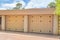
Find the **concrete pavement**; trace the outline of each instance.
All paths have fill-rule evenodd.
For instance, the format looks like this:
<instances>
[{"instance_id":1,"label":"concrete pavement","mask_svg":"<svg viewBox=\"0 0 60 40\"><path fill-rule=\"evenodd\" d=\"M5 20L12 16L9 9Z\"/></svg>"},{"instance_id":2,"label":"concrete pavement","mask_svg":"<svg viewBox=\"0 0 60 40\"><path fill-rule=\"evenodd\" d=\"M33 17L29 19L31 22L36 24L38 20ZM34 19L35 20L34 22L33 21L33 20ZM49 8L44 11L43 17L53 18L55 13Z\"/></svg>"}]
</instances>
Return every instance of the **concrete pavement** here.
<instances>
[{"instance_id":1,"label":"concrete pavement","mask_svg":"<svg viewBox=\"0 0 60 40\"><path fill-rule=\"evenodd\" d=\"M4 32L0 32L0 40L60 40L59 38L60 36L47 35L40 34L38 35L25 33L16 33Z\"/></svg>"}]
</instances>

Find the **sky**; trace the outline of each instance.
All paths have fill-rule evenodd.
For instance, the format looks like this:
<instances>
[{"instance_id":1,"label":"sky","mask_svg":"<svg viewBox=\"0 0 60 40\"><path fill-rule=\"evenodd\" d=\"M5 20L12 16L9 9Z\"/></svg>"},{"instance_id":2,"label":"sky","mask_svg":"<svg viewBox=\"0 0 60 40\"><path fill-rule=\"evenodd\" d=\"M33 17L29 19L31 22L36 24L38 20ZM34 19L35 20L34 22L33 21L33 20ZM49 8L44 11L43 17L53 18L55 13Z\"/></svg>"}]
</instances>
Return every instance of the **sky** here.
<instances>
[{"instance_id":1,"label":"sky","mask_svg":"<svg viewBox=\"0 0 60 40\"><path fill-rule=\"evenodd\" d=\"M36 8L47 8L47 6L50 2L54 2L56 0L0 0L0 10L2 10L11 9L17 5L15 4L19 2L22 3L22 9L24 6L25 9Z\"/></svg>"}]
</instances>

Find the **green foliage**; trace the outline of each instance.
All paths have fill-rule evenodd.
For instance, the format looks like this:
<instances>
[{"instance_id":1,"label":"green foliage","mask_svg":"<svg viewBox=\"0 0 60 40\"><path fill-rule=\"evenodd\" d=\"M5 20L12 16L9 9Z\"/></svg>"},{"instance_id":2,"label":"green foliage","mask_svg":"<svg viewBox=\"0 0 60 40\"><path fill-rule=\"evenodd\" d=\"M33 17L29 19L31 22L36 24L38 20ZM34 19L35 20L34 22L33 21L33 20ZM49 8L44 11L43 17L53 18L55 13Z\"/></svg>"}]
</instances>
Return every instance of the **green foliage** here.
<instances>
[{"instance_id":1,"label":"green foliage","mask_svg":"<svg viewBox=\"0 0 60 40\"><path fill-rule=\"evenodd\" d=\"M55 2L52 2L48 4L48 7L51 8L55 8L56 7Z\"/></svg>"},{"instance_id":2,"label":"green foliage","mask_svg":"<svg viewBox=\"0 0 60 40\"><path fill-rule=\"evenodd\" d=\"M17 3L16 5L17 6L12 9L14 10L20 10L22 8L22 4L21 3Z\"/></svg>"},{"instance_id":3,"label":"green foliage","mask_svg":"<svg viewBox=\"0 0 60 40\"><path fill-rule=\"evenodd\" d=\"M56 14L59 15L60 15L60 0L56 0Z\"/></svg>"},{"instance_id":4,"label":"green foliage","mask_svg":"<svg viewBox=\"0 0 60 40\"><path fill-rule=\"evenodd\" d=\"M22 8L22 4L21 3L17 3L16 6L11 9L11 8L6 9L9 10L19 10L24 9L26 8Z\"/></svg>"}]
</instances>

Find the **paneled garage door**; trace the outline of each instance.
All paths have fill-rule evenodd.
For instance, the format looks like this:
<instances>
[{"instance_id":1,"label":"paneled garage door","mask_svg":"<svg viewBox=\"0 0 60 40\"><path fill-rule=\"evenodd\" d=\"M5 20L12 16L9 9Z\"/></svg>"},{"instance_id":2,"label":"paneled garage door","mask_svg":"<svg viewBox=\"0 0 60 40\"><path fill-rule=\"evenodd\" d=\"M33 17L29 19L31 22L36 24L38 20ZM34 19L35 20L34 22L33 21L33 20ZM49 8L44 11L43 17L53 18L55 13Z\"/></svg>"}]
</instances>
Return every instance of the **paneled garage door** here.
<instances>
[{"instance_id":1,"label":"paneled garage door","mask_svg":"<svg viewBox=\"0 0 60 40\"><path fill-rule=\"evenodd\" d=\"M58 16L58 33L60 36L60 16Z\"/></svg>"},{"instance_id":2,"label":"paneled garage door","mask_svg":"<svg viewBox=\"0 0 60 40\"><path fill-rule=\"evenodd\" d=\"M6 30L15 31L23 31L24 29L23 30L24 22L24 16L6 16Z\"/></svg>"},{"instance_id":3,"label":"paneled garage door","mask_svg":"<svg viewBox=\"0 0 60 40\"><path fill-rule=\"evenodd\" d=\"M29 32L33 32L40 33L52 33L52 28L53 30L52 23L52 18L53 20L52 15L35 15L37 16L33 15L35 16L29 16Z\"/></svg>"}]
</instances>

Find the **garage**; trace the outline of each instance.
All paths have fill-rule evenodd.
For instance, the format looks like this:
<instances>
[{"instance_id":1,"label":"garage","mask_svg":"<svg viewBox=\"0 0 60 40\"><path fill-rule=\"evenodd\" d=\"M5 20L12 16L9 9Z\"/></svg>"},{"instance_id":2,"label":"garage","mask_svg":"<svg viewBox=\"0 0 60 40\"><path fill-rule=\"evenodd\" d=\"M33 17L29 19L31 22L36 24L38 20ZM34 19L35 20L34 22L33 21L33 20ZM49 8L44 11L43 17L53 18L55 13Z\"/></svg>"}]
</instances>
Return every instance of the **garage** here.
<instances>
[{"instance_id":1,"label":"garage","mask_svg":"<svg viewBox=\"0 0 60 40\"><path fill-rule=\"evenodd\" d=\"M53 23L53 19L52 15L47 15L49 14L45 15L47 14L43 15L45 14L41 15L30 15L29 18L29 32L40 33L52 33L53 31L53 26L52 28Z\"/></svg>"},{"instance_id":2,"label":"garage","mask_svg":"<svg viewBox=\"0 0 60 40\"><path fill-rule=\"evenodd\" d=\"M6 17L6 30L9 31L23 31L24 30L23 25L24 27L24 16L20 16L16 15L18 16L13 15L9 15L7 16Z\"/></svg>"}]
</instances>

